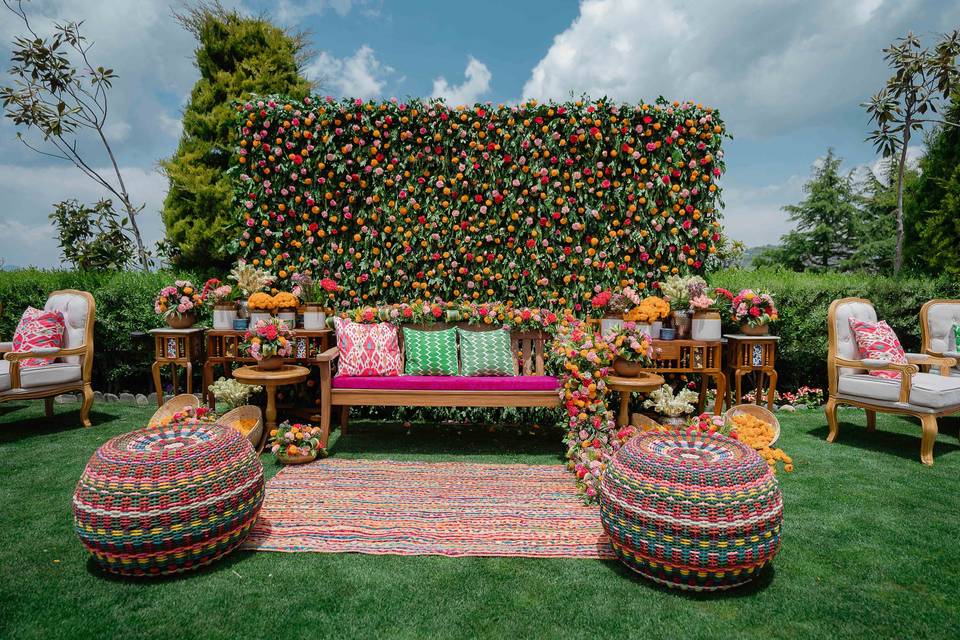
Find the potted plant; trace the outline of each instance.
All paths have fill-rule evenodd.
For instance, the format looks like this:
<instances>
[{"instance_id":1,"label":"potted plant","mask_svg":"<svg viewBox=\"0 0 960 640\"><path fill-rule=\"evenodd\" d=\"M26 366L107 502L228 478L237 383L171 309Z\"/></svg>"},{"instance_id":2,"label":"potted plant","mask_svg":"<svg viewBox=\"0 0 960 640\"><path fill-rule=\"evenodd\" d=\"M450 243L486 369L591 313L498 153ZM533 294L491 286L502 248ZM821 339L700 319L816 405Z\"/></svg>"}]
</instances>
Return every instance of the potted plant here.
<instances>
[{"instance_id":1,"label":"potted plant","mask_svg":"<svg viewBox=\"0 0 960 640\"><path fill-rule=\"evenodd\" d=\"M213 311L213 329L218 330L229 330L234 328L234 322L237 316L237 305L233 295L233 289L230 285L221 283L219 279L211 278L204 285L201 295L207 305L211 306Z\"/></svg>"},{"instance_id":2,"label":"potted plant","mask_svg":"<svg viewBox=\"0 0 960 640\"><path fill-rule=\"evenodd\" d=\"M638 377L644 369L651 367L653 363L652 357L653 353L652 340L647 332L634 322L624 322L621 326L615 328L602 336L609 343L615 355L613 366L616 373L625 377Z\"/></svg>"},{"instance_id":3,"label":"potted plant","mask_svg":"<svg viewBox=\"0 0 960 640\"><path fill-rule=\"evenodd\" d=\"M259 323L270 320L276 308L274 298L271 294L261 291L251 294L247 300L247 308L249 313L250 325L255 326Z\"/></svg>"},{"instance_id":4,"label":"potted plant","mask_svg":"<svg viewBox=\"0 0 960 640\"><path fill-rule=\"evenodd\" d=\"M283 464L300 464L312 461L325 449L326 443L321 441L322 433L321 428L306 424L291 424L286 420L270 432L270 449L276 456L277 460Z\"/></svg>"},{"instance_id":5,"label":"potted plant","mask_svg":"<svg viewBox=\"0 0 960 640\"><path fill-rule=\"evenodd\" d=\"M275 313L278 318L287 324L288 328L295 329L297 324L297 310L299 306L299 299L295 294L288 292L279 292L273 296L273 304Z\"/></svg>"},{"instance_id":6,"label":"potted plant","mask_svg":"<svg viewBox=\"0 0 960 640\"><path fill-rule=\"evenodd\" d=\"M259 370L266 371L281 369L283 365L283 358L291 356L293 349L293 334L284 321L277 318L270 318L256 323L252 329L248 329L241 344L242 350L257 361Z\"/></svg>"},{"instance_id":7,"label":"potted plant","mask_svg":"<svg viewBox=\"0 0 960 640\"><path fill-rule=\"evenodd\" d=\"M662 328L662 320L666 318L670 315L671 308L669 302L657 296L649 296L641 301L624 315L627 321L635 322L642 325L646 325L652 338L659 338Z\"/></svg>"},{"instance_id":8,"label":"potted plant","mask_svg":"<svg viewBox=\"0 0 960 640\"><path fill-rule=\"evenodd\" d=\"M236 283L236 288L241 296L238 300L238 318L248 319L249 314L248 301L249 297L256 293L261 292L273 283L273 276L266 271L258 268L241 259L235 264L228 277Z\"/></svg>"},{"instance_id":9,"label":"potted plant","mask_svg":"<svg viewBox=\"0 0 960 640\"><path fill-rule=\"evenodd\" d=\"M767 293L755 291L751 289L743 289L735 297L731 292L717 289L721 294L730 299L730 309L731 319L740 326L741 333L751 336L766 335L769 331L769 324L778 320L778 313L771 295Z\"/></svg>"},{"instance_id":10,"label":"potted plant","mask_svg":"<svg viewBox=\"0 0 960 640\"><path fill-rule=\"evenodd\" d=\"M719 341L722 336L722 318L716 306L716 300L708 295L708 290L705 283L698 282L690 284L690 291L691 295L689 304L692 312L691 331L691 339L701 341Z\"/></svg>"},{"instance_id":11,"label":"potted plant","mask_svg":"<svg viewBox=\"0 0 960 640\"><path fill-rule=\"evenodd\" d=\"M675 394L672 387L666 383L662 387L650 393L644 404L644 408L651 408L662 416L661 423L671 427L679 427L685 424L685 416L690 414L696 409L693 403L699 399L699 394L685 387Z\"/></svg>"},{"instance_id":12,"label":"potted plant","mask_svg":"<svg viewBox=\"0 0 960 640\"><path fill-rule=\"evenodd\" d=\"M162 317L171 328L178 329L185 329L193 326L197 319L197 314L203 304L203 298L190 281L186 280L177 280L173 285L165 287L159 292L154 302L155 312Z\"/></svg>"},{"instance_id":13,"label":"potted plant","mask_svg":"<svg viewBox=\"0 0 960 640\"><path fill-rule=\"evenodd\" d=\"M695 289L701 285L705 286L707 282L698 276L685 276L671 275L660 285L660 289L670 303L673 310L672 320L677 333L677 338L685 338L689 336L692 322L692 313L689 306L691 295L691 286Z\"/></svg>"},{"instance_id":14,"label":"potted plant","mask_svg":"<svg viewBox=\"0 0 960 640\"><path fill-rule=\"evenodd\" d=\"M324 278L318 281L314 279L310 273L296 273L290 278L295 284L292 292L304 303L303 310L303 328L307 330L320 330L326 328L326 300L339 289L337 282L330 278Z\"/></svg>"}]
</instances>

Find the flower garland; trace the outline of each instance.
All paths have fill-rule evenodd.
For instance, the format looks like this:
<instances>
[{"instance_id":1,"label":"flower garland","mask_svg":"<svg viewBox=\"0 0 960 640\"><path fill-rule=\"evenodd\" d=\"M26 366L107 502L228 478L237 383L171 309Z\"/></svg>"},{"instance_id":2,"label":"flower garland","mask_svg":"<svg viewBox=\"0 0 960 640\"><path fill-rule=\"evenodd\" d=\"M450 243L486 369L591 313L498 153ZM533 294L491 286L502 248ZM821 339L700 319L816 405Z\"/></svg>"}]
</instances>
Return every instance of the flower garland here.
<instances>
[{"instance_id":1,"label":"flower garland","mask_svg":"<svg viewBox=\"0 0 960 640\"><path fill-rule=\"evenodd\" d=\"M557 312L547 309L516 307L509 303L494 302L477 304L467 301L420 301L411 303L363 307L342 313L340 316L359 323L374 323L385 322L397 325L406 323L421 324L465 322L471 324L493 324L521 331L550 331L557 325L559 318Z\"/></svg>"}]
</instances>

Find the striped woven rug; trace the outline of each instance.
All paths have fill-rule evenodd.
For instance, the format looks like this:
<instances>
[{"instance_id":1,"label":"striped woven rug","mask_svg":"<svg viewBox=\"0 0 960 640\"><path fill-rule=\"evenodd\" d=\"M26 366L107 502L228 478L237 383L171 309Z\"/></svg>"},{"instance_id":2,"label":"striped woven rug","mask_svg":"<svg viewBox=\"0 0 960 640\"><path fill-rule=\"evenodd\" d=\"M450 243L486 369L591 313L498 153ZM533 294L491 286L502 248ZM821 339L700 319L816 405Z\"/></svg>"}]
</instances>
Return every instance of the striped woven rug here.
<instances>
[{"instance_id":1,"label":"striped woven rug","mask_svg":"<svg viewBox=\"0 0 960 640\"><path fill-rule=\"evenodd\" d=\"M266 496L259 519L243 547L251 550L289 552L353 552L371 554L466 556L503 556L606 559L614 557L609 541L602 529L598 509L579 502L571 476L562 466L411 462L327 459L304 465L286 467L267 483Z\"/></svg>"}]
</instances>

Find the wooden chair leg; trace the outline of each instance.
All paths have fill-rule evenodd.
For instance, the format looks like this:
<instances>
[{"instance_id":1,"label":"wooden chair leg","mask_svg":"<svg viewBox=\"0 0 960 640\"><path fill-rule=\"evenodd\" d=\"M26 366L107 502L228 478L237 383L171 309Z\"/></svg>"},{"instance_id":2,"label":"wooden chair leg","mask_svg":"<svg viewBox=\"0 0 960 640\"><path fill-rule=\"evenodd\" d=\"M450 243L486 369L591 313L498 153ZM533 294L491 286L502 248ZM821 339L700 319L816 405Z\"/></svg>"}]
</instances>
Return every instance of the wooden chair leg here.
<instances>
[{"instance_id":1,"label":"wooden chair leg","mask_svg":"<svg viewBox=\"0 0 960 640\"><path fill-rule=\"evenodd\" d=\"M778 378L778 374L774 369L768 373L769 379L769 388L767 396L767 407L772 412L774 403Z\"/></svg>"},{"instance_id":2,"label":"wooden chair leg","mask_svg":"<svg viewBox=\"0 0 960 640\"><path fill-rule=\"evenodd\" d=\"M347 431L347 427L349 419L349 411L350 407L347 405L342 405L340 409L340 427L341 435L346 435Z\"/></svg>"},{"instance_id":3,"label":"wooden chair leg","mask_svg":"<svg viewBox=\"0 0 960 640\"><path fill-rule=\"evenodd\" d=\"M724 400L727 395L727 377L722 373L714 375L714 380L716 388L716 401L714 407L714 415L718 416L722 414L724 406Z\"/></svg>"},{"instance_id":4,"label":"wooden chair leg","mask_svg":"<svg viewBox=\"0 0 960 640\"><path fill-rule=\"evenodd\" d=\"M938 431L938 424L937 417L932 415L924 415L920 416L922 429L921 452L921 461L924 465L933 466L933 450Z\"/></svg>"},{"instance_id":5,"label":"wooden chair leg","mask_svg":"<svg viewBox=\"0 0 960 640\"><path fill-rule=\"evenodd\" d=\"M157 399L158 408L164 404L164 396L160 372L161 366L159 362L154 362L151 367L151 371L154 383Z\"/></svg>"},{"instance_id":6,"label":"wooden chair leg","mask_svg":"<svg viewBox=\"0 0 960 640\"><path fill-rule=\"evenodd\" d=\"M825 406L825 410L827 421L828 421L829 431L827 438L826 437L827 442L834 442L838 434L837 403L835 399L831 397L828 400Z\"/></svg>"},{"instance_id":7,"label":"wooden chair leg","mask_svg":"<svg viewBox=\"0 0 960 640\"><path fill-rule=\"evenodd\" d=\"M49 418L54 416L54 396L49 396L51 397L44 398L45 408L45 416Z\"/></svg>"},{"instance_id":8,"label":"wooden chair leg","mask_svg":"<svg viewBox=\"0 0 960 640\"><path fill-rule=\"evenodd\" d=\"M876 411L868 409L864 411L866 414L867 430L870 432L874 432L876 429Z\"/></svg>"},{"instance_id":9,"label":"wooden chair leg","mask_svg":"<svg viewBox=\"0 0 960 640\"><path fill-rule=\"evenodd\" d=\"M91 385L88 383L83 386L83 399L80 412L81 416L81 421L84 427L90 427L91 423L89 417L90 410L92 406L94 395Z\"/></svg>"}]
</instances>

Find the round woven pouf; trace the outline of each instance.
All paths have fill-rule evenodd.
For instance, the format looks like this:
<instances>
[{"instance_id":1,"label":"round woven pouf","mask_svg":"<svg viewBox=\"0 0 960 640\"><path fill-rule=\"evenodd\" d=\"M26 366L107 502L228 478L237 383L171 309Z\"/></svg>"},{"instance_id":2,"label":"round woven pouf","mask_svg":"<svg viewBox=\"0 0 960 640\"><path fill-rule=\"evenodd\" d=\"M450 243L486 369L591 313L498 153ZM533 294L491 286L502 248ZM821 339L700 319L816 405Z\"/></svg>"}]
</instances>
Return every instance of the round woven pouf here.
<instances>
[{"instance_id":1,"label":"round woven pouf","mask_svg":"<svg viewBox=\"0 0 960 640\"><path fill-rule=\"evenodd\" d=\"M782 494L777 481L766 462L750 446L721 435L690 435L680 432L646 432L632 439L617 452L602 476L599 491L602 523L619 558L631 569L652 580L670 587L701 591L726 589L749 582L778 553L783 512Z\"/></svg>"},{"instance_id":2,"label":"round woven pouf","mask_svg":"<svg viewBox=\"0 0 960 640\"><path fill-rule=\"evenodd\" d=\"M263 468L250 441L236 430L207 423L187 422L169 426L134 431L111 439L98 449L88 463L77 486L73 501L75 528L83 544L106 571L133 576L172 574L200 567L227 554L242 542L257 519L264 496Z\"/></svg>"}]
</instances>

